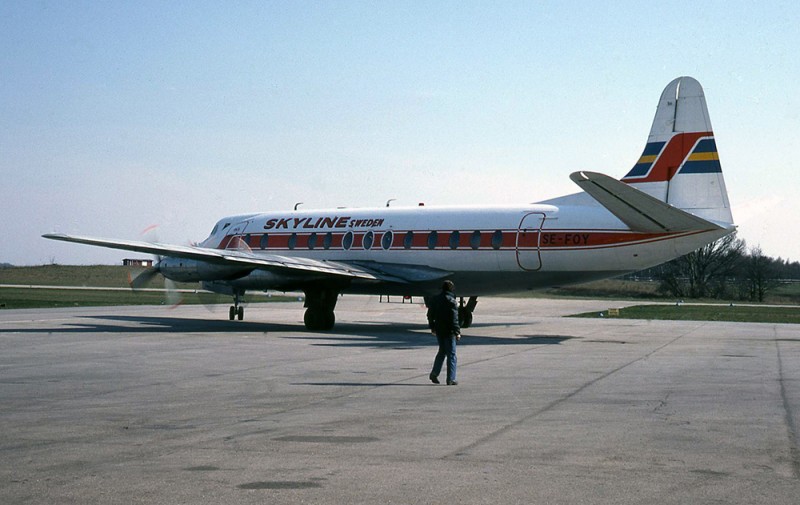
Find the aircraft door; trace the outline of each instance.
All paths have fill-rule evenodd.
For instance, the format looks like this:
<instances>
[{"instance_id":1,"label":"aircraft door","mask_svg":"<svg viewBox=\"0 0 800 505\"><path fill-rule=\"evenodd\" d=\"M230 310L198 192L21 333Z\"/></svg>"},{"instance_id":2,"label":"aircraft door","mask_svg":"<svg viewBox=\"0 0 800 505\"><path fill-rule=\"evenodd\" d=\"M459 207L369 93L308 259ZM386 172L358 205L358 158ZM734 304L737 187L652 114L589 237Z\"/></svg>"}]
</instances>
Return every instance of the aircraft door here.
<instances>
[{"instance_id":1,"label":"aircraft door","mask_svg":"<svg viewBox=\"0 0 800 505\"><path fill-rule=\"evenodd\" d=\"M242 221L233 226L227 234L235 237L229 242L227 249L235 249L244 250L249 252L251 250L250 239L250 235L245 233L248 226L252 220L248 219L249 220Z\"/></svg>"},{"instance_id":2,"label":"aircraft door","mask_svg":"<svg viewBox=\"0 0 800 505\"><path fill-rule=\"evenodd\" d=\"M539 246L540 236L540 232L545 216L543 213L529 213L524 216L520 223L517 235L516 250L518 264L524 270L533 271L541 269L541 262Z\"/></svg>"}]
</instances>

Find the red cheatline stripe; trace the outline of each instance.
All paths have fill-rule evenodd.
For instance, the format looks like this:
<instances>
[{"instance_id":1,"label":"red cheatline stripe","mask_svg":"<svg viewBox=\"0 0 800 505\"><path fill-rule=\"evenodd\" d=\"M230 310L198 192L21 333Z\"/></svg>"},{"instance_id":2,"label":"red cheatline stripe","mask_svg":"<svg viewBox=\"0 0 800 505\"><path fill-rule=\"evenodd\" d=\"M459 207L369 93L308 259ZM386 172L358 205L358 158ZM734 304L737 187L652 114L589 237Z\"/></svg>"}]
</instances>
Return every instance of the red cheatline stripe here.
<instances>
[{"instance_id":1,"label":"red cheatline stripe","mask_svg":"<svg viewBox=\"0 0 800 505\"><path fill-rule=\"evenodd\" d=\"M494 250L511 251L519 249L526 250L538 249L551 250L598 249L653 242L684 235L691 235L702 231L675 234L665 233L642 233L613 230L553 230L531 231L503 230L500 249L493 248L493 239L495 231L482 230L478 250L490 251ZM249 236L248 244L252 250L274 251L279 250L290 250L289 245L294 234L294 250L307 250L311 233L298 233L269 233L267 247L260 249L262 234ZM412 250L429 250L428 241L430 230L413 231ZM450 238L453 231L438 231L435 250L450 250ZM471 250L472 231L466 230L459 233L458 250L464 251ZM393 232L392 251L406 250L405 239L407 231ZM244 241L244 236L230 236L224 238L218 248L237 248L237 244ZM363 240L367 232L354 232L351 250L363 250ZM345 233L332 233L330 249L341 250ZM386 231L373 231L374 239L371 250L383 250L381 239ZM314 250L324 250L325 233L318 233Z\"/></svg>"}]
</instances>

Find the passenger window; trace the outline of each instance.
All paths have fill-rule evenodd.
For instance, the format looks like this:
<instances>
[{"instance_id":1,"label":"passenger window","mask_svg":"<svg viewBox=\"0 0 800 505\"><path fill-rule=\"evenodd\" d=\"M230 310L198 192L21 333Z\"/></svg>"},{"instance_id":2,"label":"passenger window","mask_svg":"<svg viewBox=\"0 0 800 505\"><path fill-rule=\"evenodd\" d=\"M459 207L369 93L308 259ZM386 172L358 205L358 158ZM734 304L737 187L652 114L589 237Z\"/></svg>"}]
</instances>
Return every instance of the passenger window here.
<instances>
[{"instance_id":1,"label":"passenger window","mask_svg":"<svg viewBox=\"0 0 800 505\"><path fill-rule=\"evenodd\" d=\"M428 249L433 249L437 246L438 238L438 232L434 230L429 233L427 243Z\"/></svg>"},{"instance_id":2,"label":"passenger window","mask_svg":"<svg viewBox=\"0 0 800 505\"><path fill-rule=\"evenodd\" d=\"M325 250L327 250L331 247L333 238L332 232L327 232L323 240L323 246Z\"/></svg>"},{"instance_id":3,"label":"passenger window","mask_svg":"<svg viewBox=\"0 0 800 505\"><path fill-rule=\"evenodd\" d=\"M383 234L381 241L382 248L385 250L389 250L391 248L393 241L393 233L390 229Z\"/></svg>"},{"instance_id":4,"label":"passenger window","mask_svg":"<svg viewBox=\"0 0 800 505\"><path fill-rule=\"evenodd\" d=\"M316 246L317 242L317 236L316 231L309 236L308 241L308 249L309 249L313 250Z\"/></svg>"},{"instance_id":5,"label":"passenger window","mask_svg":"<svg viewBox=\"0 0 800 505\"><path fill-rule=\"evenodd\" d=\"M353 232L352 231L348 231L344 236L342 245L345 250L349 250L352 246L354 238L353 236Z\"/></svg>"},{"instance_id":6,"label":"passenger window","mask_svg":"<svg viewBox=\"0 0 800 505\"><path fill-rule=\"evenodd\" d=\"M496 250L500 249L502 245L503 238L503 234L501 230L497 230L493 233L491 243L493 248Z\"/></svg>"},{"instance_id":7,"label":"passenger window","mask_svg":"<svg viewBox=\"0 0 800 505\"><path fill-rule=\"evenodd\" d=\"M366 251L367 250L371 249L372 246L374 241L374 234L372 231L368 231L365 235L363 239L363 247Z\"/></svg>"},{"instance_id":8,"label":"passenger window","mask_svg":"<svg viewBox=\"0 0 800 505\"><path fill-rule=\"evenodd\" d=\"M409 231L405 234L404 241L404 248L407 249L411 249L413 245L413 241L414 235L413 231Z\"/></svg>"},{"instance_id":9,"label":"passenger window","mask_svg":"<svg viewBox=\"0 0 800 505\"><path fill-rule=\"evenodd\" d=\"M476 230L472 234L470 240L470 245L472 249L477 250L480 246L481 236L481 232Z\"/></svg>"},{"instance_id":10,"label":"passenger window","mask_svg":"<svg viewBox=\"0 0 800 505\"><path fill-rule=\"evenodd\" d=\"M449 245L450 249L457 249L459 245L460 241L460 232L458 231L453 231L450 235L449 241Z\"/></svg>"},{"instance_id":11,"label":"passenger window","mask_svg":"<svg viewBox=\"0 0 800 505\"><path fill-rule=\"evenodd\" d=\"M261 236L260 243L259 245L261 250L267 249L268 245L268 234L265 233L262 237Z\"/></svg>"},{"instance_id":12,"label":"passenger window","mask_svg":"<svg viewBox=\"0 0 800 505\"><path fill-rule=\"evenodd\" d=\"M297 235L296 233L292 233L288 241L288 248L292 250L295 249L297 241Z\"/></svg>"}]
</instances>

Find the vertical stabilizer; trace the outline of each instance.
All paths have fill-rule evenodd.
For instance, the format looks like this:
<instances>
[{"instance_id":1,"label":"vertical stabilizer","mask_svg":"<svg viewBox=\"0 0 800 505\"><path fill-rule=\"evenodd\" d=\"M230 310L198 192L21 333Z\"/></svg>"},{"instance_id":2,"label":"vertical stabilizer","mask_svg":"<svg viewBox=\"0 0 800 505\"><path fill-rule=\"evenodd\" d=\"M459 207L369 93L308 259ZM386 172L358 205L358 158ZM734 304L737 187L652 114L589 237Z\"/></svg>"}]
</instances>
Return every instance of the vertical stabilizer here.
<instances>
[{"instance_id":1,"label":"vertical stabilizer","mask_svg":"<svg viewBox=\"0 0 800 505\"><path fill-rule=\"evenodd\" d=\"M638 161L622 181L627 183L669 204L708 220L728 224L733 224L732 215L703 90L699 82L690 77L679 77L668 84L661 95L646 146Z\"/></svg>"}]
</instances>

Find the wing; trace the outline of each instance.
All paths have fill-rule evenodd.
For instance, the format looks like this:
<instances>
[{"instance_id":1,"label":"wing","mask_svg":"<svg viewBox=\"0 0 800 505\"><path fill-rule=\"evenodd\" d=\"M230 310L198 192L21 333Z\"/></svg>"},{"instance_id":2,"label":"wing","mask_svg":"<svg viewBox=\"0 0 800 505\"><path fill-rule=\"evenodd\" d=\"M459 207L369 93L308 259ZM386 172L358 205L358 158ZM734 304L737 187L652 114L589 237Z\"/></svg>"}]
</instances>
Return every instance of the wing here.
<instances>
[{"instance_id":1,"label":"wing","mask_svg":"<svg viewBox=\"0 0 800 505\"><path fill-rule=\"evenodd\" d=\"M55 240L125 250L170 257L196 260L218 265L245 266L276 271L304 272L351 278L397 283L406 283L439 279L448 276L450 272L424 266L384 264L377 262L340 261L318 260L301 257L292 257L269 254L254 254L250 251L231 249L218 249L124 240L99 238L61 234L44 234L43 238Z\"/></svg>"},{"instance_id":2,"label":"wing","mask_svg":"<svg viewBox=\"0 0 800 505\"><path fill-rule=\"evenodd\" d=\"M594 172L575 172L570 175L570 179L578 185L608 210L633 230L649 233L723 229L718 225L672 206L637 189L606 175Z\"/></svg>"}]
</instances>

